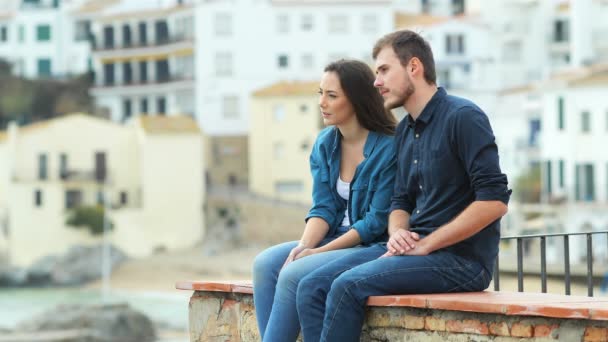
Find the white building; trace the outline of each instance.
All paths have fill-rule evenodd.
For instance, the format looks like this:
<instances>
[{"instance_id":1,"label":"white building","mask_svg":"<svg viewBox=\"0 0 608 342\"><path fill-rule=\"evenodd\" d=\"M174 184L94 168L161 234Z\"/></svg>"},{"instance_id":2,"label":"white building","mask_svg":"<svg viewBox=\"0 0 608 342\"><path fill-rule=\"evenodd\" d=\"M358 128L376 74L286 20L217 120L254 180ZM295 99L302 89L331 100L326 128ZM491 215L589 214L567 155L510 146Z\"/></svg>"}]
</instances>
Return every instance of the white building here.
<instances>
[{"instance_id":1,"label":"white building","mask_svg":"<svg viewBox=\"0 0 608 342\"><path fill-rule=\"evenodd\" d=\"M11 264L24 266L45 255L63 253L70 245L100 243L101 237L92 235L87 230L66 226L66 220L71 210L83 206L102 205L107 197L110 208L108 215L114 226L109 240L132 257L149 256L154 250L183 248L191 246L202 238L204 189L203 178L202 141L200 130L192 118L182 116L166 117L142 117L124 126L102 119L78 114L58 118L22 127L14 125L0 135L0 242Z\"/></svg>"},{"instance_id":2,"label":"white building","mask_svg":"<svg viewBox=\"0 0 608 342\"><path fill-rule=\"evenodd\" d=\"M90 50L87 32L82 30L82 25L71 14L72 9L85 0L49 0L29 1L10 1L0 12L0 57L12 63L14 74L29 78L62 78L81 74L91 70L90 65Z\"/></svg>"},{"instance_id":3,"label":"white building","mask_svg":"<svg viewBox=\"0 0 608 342\"><path fill-rule=\"evenodd\" d=\"M122 0L95 12L92 24L95 46L92 54L96 77L96 86L91 90L98 106L105 108L114 121L124 121L137 114L164 115L182 114L195 116L198 109L195 102L194 35L194 8L190 1L165 0L161 1L133 0ZM86 8L79 13L83 15Z\"/></svg>"}]
</instances>

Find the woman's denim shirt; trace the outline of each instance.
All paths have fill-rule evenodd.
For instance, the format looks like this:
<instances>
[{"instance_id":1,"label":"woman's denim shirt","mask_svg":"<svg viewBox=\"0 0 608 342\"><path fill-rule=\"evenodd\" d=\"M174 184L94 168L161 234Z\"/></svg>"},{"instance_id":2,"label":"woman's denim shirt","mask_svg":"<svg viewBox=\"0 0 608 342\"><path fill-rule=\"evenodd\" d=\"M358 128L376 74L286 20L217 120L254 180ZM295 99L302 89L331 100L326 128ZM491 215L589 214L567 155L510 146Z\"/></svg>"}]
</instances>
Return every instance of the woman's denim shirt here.
<instances>
[{"instance_id":1,"label":"woman's denim shirt","mask_svg":"<svg viewBox=\"0 0 608 342\"><path fill-rule=\"evenodd\" d=\"M386 240L389 210L393 189L396 170L396 162L394 142L393 136L383 134L370 131L364 146L364 159L357 167L353 178L350 184L350 194L348 203L351 227L356 230L364 244ZM347 201L340 197L336 189L336 183L339 176L341 153L340 143L341 135L338 129L332 126L321 131L316 140L310 158L310 166L313 179L312 206L306 218L317 217L321 218L327 222L329 226L328 236L332 236L340 225L344 217Z\"/></svg>"}]
</instances>

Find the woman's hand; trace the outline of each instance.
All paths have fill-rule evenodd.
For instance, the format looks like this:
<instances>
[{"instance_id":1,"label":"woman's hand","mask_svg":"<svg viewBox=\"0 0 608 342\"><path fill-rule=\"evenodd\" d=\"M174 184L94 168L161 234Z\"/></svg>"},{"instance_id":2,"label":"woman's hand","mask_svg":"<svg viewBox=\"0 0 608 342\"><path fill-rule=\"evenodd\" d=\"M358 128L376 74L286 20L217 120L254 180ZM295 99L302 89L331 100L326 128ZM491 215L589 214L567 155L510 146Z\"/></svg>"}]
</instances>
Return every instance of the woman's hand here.
<instances>
[{"instance_id":1,"label":"woman's hand","mask_svg":"<svg viewBox=\"0 0 608 342\"><path fill-rule=\"evenodd\" d=\"M311 255L316 254L320 252L318 248L313 248L315 249L306 248L308 249L305 249L299 253L298 254L295 258L295 260Z\"/></svg>"},{"instance_id":2,"label":"woman's hand","mask_svg":"<svg viewBox=\"0 0 608 342\"><path fill-rule=\"evenodd\" d=\"M282 267L283 268L285 267L292 262L297 259L296 257L302 252L305 250L309 250L309 248L303 244L299 244L299 245L293 248L290 252L285 262Z\"/></svg>"}]
</instances>

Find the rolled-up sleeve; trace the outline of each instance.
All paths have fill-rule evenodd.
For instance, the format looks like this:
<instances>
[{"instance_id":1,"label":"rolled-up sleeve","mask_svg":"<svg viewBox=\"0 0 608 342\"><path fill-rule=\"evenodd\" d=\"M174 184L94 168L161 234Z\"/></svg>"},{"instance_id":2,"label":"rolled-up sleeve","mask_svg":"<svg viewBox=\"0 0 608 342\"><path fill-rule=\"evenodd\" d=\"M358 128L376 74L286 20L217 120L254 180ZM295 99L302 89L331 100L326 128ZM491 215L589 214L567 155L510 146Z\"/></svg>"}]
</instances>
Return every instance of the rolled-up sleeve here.
<instances>
[{"instance_id":1,"label":"rolled-up sleeve","mask_svg":"<svg viewBox=\"0 0 608 342\"><path fill-rule=\"evenodd\" d=\"M492 201L497 200L508 204L511 192L508 188L507 176L500 171L498 150L488 118L482 111L472 107L464 107L456 113L452 127L452 144L456 149L457 153L467 172L477 201Z\"/></svg>"},{"instance_id":2,"label":"rolled-up sleeve","mask_svg":"<svg viewBox=\"0 0 608 342\"><path fill-rule=\"evenodd\" d=\"M312 205L305 219L305 221L313 217L318 217L326 221L330 226L335 222L337 210L336 205L331 192L332 190L329 181L329 173L327 161L327 156L328 152L323 149L321 145L321 137L318 137L314 145L310 157L310 168L313 182L312 193Z\"/></svg>"}]
</instances>

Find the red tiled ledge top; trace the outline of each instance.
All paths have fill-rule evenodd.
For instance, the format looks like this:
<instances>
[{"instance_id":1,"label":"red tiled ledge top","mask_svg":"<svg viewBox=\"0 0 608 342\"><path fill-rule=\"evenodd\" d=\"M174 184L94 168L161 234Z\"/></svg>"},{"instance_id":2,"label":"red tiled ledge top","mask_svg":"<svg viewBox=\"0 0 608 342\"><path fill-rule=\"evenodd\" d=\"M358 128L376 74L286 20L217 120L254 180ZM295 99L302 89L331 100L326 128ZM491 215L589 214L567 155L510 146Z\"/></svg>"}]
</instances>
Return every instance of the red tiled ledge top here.
<instances>
[{"instance_id":1,"label":"red tiled ledge top","mask_svg":"<svg viewBox=\"0 0 608 342\"><path fill-rule=\"evenodd\" d=\"M601 320L608 321L608 297L595 297L571 296L551 294L483 291L484 292L437 294L399 295L376 296L370 297L367 304L371 306L397 306L458 311L467 311L471 312L529 316L538 316L556 318L568 318ZM198 291L227 292L253 294L251 281L183 281L176 284L176 289Z\"/></svg>"}]
</instances>

